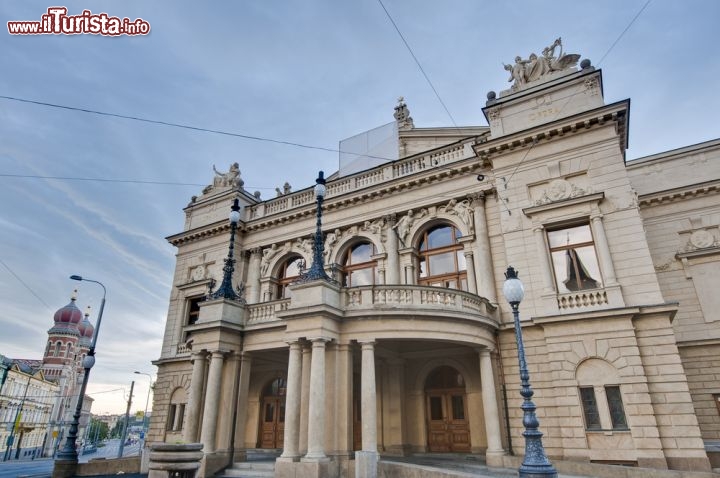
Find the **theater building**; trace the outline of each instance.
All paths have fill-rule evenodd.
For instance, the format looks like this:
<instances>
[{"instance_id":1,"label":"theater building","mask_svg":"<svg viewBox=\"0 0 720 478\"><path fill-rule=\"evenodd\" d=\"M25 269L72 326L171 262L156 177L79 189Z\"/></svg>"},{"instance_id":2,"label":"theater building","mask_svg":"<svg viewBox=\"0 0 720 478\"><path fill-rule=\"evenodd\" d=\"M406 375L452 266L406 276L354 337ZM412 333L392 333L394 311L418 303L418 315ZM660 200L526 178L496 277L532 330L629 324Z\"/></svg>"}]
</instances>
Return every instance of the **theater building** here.
<instances>
[{"instance_id":1,"label":"theater building","mask_svg":"<svg viewBox=\"0 0 720 478\"><path fill-rule=\"evenodd\" d=\"M523 454L519 364L511 308L502 296L505 269L512 264L526 288L519 315L546 454L552 459L680 470L711 471L706 447L720 440L720 313L720 140L626 162L630 100L604 103L601 71L576 58L554 57L550 51L542 68L513 73L513 88L491 95L481 112L490 126L416 128L403 101L395 108L393 131L398 159L355 172L340 171L328 176L322 209L323 267L332 280L299 280L312 264L317 202L312 187L265 200L244 189L237 163L226 173L216 173L212 184L185 207L185 230L168 238L178 254L162 350L148 442L203 442L205 457L203 472L208 477L257 448L278 450L275 476L373 476L376 458L429 452L479 455L491 466L503 466L511 450ZM231 229L227 214L237 198L241 214L234 237L233 288L241 286L240 301L209 295L222 282Z\"/></svg>"}]
</instances>

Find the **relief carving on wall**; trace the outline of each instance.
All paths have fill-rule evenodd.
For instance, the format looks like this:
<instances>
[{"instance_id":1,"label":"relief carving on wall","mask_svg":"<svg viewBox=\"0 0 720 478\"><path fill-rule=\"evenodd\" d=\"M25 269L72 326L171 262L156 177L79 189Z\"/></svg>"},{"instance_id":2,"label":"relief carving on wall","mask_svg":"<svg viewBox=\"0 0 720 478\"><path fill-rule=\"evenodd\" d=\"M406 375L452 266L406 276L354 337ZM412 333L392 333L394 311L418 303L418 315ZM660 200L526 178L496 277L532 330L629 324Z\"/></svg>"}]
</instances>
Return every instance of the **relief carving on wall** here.
<instances>
[{"instance_id":1,"label":"relief carving on wall","mask_svg":"<svg viewBox=\"0 0 720 478\"><path fill-rule=\"evenodd\" d=\"M419 219L428 214L428 210L423 209L416 213L412 209L407 212L407 214L401 217L393 227L397 232L399 238L403 246L403 247L407 247L407 237L415 221Z\"/></svg>"},{"instance_id":2,"label":"relief carving on wall","mask_svg":"<svg viewBox=\"0 0 720 478\"><path fill-rule=\"evenodd\" d=\"M720 245L718 241L712 233L705 229L701 229L692 231L683 251L688 252Z\"/></svg>"},{"instance_id":3,"label":"relief carving on wall","mask_svg":"<svg viewBox=\"0 0 720 478\"><path fill-rule=\"evenodd\" d=\"M543 191L541 197L535 201L535 205L538 206L572 198L583 196L590 193L589 191L569 182L564 179L555 179L549 183L547 189Z\"/></svg>"},{"instance_id":4,"label":"relief carving on wall","mask_svg":"<svg viewBox=\"0 0 720 478\"><path fill-rule=\"evenodd\" d=\"M471 232L473 229L472 216L473 212L468 199L459 202L452 198L447 205L438 208L439 212L458 216L458 217L468 228Z\"/></svg>"}]
</instances>

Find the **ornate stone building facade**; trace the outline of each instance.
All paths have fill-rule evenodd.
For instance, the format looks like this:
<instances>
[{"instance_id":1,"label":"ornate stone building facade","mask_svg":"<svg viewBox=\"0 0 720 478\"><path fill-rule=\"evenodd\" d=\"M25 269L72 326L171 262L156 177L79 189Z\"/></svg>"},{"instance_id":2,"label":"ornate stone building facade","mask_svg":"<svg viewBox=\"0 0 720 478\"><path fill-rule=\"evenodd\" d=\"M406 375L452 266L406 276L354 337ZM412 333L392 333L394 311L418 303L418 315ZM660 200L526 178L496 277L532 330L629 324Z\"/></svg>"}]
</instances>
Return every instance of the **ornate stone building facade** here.
<instances>
[{"instance_id":1,"label":"ornate stone building facade","mask_svg":"<svg viewBox=\"0 0 720 478\"><path fill-rule=\"evenodd\" d=\"M244 190L236 164L187 205L184 231L168 238L179 251L159 368L149 442L203 442L206 456L203 473L209 476L254 448L279 449L275 476L372 476L377 457L427 452L480 454L493 466L502 466L511 446L522 453L520 381L511 309L500 295L507 265L517 268L527 290L520 309L527 356L547 454L553 459L634 465L660 469L711 470L704 443L720 439L719 395L720 309L717 294L720 253L720 140L625 163L630 101L604 104L601 72L573 55L553 55L559 40L539 58L518 61L526 70L510 67L514 87L498 95L491 93L484 111L490 127L415 128L404 102L397 107L399 160L346 177L330 176L323 208L325 269L337 282L296 280L311 263L316 199L309 188L264 201ZM209 289L222 279L230 226L226 217L235 198L240 204L233 285L242 284L243 300L205 299Z\"/></svg>"}]
</instances>

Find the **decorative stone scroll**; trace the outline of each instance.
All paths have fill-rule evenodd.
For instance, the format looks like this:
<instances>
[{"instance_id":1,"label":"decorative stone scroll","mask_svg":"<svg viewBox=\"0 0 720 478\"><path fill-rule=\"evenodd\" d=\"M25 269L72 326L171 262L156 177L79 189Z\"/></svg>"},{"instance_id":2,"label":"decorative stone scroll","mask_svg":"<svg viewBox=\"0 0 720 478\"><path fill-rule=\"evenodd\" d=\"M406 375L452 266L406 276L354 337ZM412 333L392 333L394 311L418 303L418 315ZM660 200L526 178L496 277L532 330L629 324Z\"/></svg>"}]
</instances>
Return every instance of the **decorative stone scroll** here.
<instances>
[{"instance_id":1,"label":"decorative stone scroll","mask_svg":"<svg viewBox=\"0 0 720 478\"><path fill-rule=\"evenodd\" d=\"M555 179L549 183L548 188L543 193L539 199L534 202L536 206L542 205L558 201L583 196L591 193L590 192L571 183L564 179Z\"/></svg>"}]
</instances>

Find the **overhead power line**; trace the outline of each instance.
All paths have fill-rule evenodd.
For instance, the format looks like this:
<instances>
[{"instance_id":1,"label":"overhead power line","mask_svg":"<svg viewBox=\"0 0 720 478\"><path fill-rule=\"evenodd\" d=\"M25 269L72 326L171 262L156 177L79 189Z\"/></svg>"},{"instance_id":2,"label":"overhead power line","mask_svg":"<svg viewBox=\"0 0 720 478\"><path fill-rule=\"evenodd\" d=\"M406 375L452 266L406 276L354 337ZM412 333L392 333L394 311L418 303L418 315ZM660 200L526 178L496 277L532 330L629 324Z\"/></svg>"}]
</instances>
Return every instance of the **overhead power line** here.
<instances>
[{"instance_id":1,"label":"overhead power line","mask_svg":"<svg viewBox=\"0 0 720 478\"><path fill-rule=\"evenodd\" d=\"M453 124L456 128L458 127L452 115L433 84L407 41L387 9L381 0L378 0L379 3L393 26L408 50L418 67L427 82L431 88Z\"/></svg>"},{"instance_id":2,"label":"overhead power line","mask_svg":"<svg viewBox=\"0 0 720 478\"><path fill-rule=\"evenodd\" d=\"M0 260L0 264L2 264L18 282L20 282L32 295L48 309L52 311L52 308L26 283L1 259Z\"/></svg>"},{"instance_id":3,"label":"overhead power line","mask_svg":"<svg viewBox=\"0 0 720 478\"><path fill-rule=\"evenodd\" d=\"M295 142L262 137L227 131L184 124L153 119L136 116L114 113L91 109L58 104L5 95L0 95L0 99L3 99L42 106L80 112L141 122L202 132L240 138L249 140L266 142L314 150L336 153L350 154L388 161L394 161L394 159L366 154L343 151L337 149L303 144Z\"/></svg>"}]
</instances>

